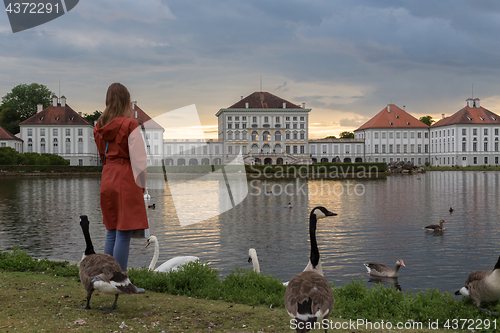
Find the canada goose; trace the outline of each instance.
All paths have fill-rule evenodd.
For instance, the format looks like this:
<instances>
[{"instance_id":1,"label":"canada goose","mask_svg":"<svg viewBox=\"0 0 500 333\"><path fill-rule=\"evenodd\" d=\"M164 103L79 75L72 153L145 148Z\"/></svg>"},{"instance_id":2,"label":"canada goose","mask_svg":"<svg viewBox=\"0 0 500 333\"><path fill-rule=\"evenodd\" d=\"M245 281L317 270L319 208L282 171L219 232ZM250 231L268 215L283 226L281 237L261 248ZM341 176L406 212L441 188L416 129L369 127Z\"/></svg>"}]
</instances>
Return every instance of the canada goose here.
<instances>
[{"instance_id":1,"label":"canada goose","mask_svg":"<svg viewBox=\"0 0 500 333\"><path fill-rule=\"evenodd\" d=\"M149 208L154 210L155 208L155 204L153 203L152 205L148 205L148 209Z\"/></svg>"},{"instance_id":2,"label":"canada goose","mask_svg":"<svg viewBox=\"0 0 500 333\"><path fill-rule=\"evenodd\" d=\"M165 262L155 269L156 264L159 256L159 245L156 236L150 236L147 242L145 247L147 248L150 244L154 244L155 248L154 251L154 255L149 267L149 270L153 270L159 272L167 273L171 271L175 271L181 266L186 264L190 262L199 260L199 258L194 256L180 256L172 258Z\"/></svg>"},{"instance_id":3,"label":"canada goose","mask_svg":"<svg viewBox=\"0 0 500 333\"><path fill-rule=\"evenodd\" d=\"M316 238L316 225L318 220L330 216L336 216L337 214L333 213L322 207L316 207L310 212L309 223L309 229L311 249L309 262L304 271L296 275L289 281L284 298L285 306L289 315L295 320L297 332L307 332L313 327L315 322L321 323L323 319L327 319L333 310L334 304L334 295L330 284L323 274Z\"/></svg>"},{"instance_id":4,"label":"canada goose","mask_svg":"<svg viewBox=\"0 0 500 333\"><path fill-rule=\"evenodd\" d=\"M445 220L440 220L440 221L439 225L429 225L423 228L424 229L427 231L439 232L445 230L445 226L444 228L443 223L447 223L446 222Z\"/></svg>"},{"instance_id":5,"label":"canada goose","mask_svg":"<svg viewBox=\"0 0 500 333\"><path fill-rule=\"evenodd\" d=\"M254 248L250 248L249 251L249 255L248 262L252 262L254 272L260 273L260 267L256 251Z\"/></svg>"},{"instance_id":6,"label":"canada goose","mask_svg":"<svg viewBox=\"0 0 500 333\"><path fill-rule=\"evenodd\" d=\"M395 268L391 269L385 265L376 263L367 263L363 264L367 270L367 273L372 276L383 277L387 277L394 278L398 276L398 271L401 266L405 267L403 260L399 259L396 262Z\"/></svg>"},{"instance_id":7,"label":"canada goose","mask_svg":"<svg viewBox=\"0 0 500 333\"><path fill-rule=\"evenodd\" d=\"M495 265L493 270L481 270L472 272L468 277L463 287L454 294L459 296L459 294L470 297L476 304L478 308L488 313L497 315L480 306L482 302L493 302L500 299L500 256Z\"/></svg>"},{"instance_id":8,"label":"canada goose","mask_svg":"<svg viewBox=\"0 0 500 333\"><path fill-rule=\"evenodd\" d=\"M152 198L151 197L148 191L148 187L145 188L144 196L144 200L148 200Z\"/></svg>"},{"instance_id":9,"label":"canada goose","mask_svg":"<svg viewBox=\"0 0 500 333\"><path fill-rule=\"evenodd\" d=\"M450 214L454 211L454 210L451 206L449 210Z\"/></svg>"},{"instance_id":10,"label":"canada goose","mask_svg":"<svg viewBox=\"0 0 500 333\"><path fill-rule=\"evenodd\" d=\"M105 254L96 254L90 237L88 216L84 215L80 217L80 223L86 242L86 249L79 266L79 275L83 286L87 292L87 303L84 309L91 309L90 304L91 296L94 290L109 294L115 294L115 299L113 305L109 308L103 308L103 310L110 310L115 309L118 297L120 293L133 294L138 292L137 288L131 283L126 273L122 271L119 263L111 255Z\"/></svg>"}]
</instances>

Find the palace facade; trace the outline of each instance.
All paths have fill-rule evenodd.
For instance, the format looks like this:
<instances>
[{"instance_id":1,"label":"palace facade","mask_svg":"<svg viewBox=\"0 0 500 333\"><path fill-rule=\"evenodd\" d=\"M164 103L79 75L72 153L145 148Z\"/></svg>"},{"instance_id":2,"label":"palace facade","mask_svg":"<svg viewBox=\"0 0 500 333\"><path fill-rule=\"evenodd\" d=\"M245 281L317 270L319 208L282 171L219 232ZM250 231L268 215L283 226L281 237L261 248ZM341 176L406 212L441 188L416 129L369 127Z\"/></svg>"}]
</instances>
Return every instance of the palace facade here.
<instances>
[{"instance_id":1,"label":"palace facade","mask_svg":"<svg viewBox=\"0 0 500 333\"><path fill-rule=\"evenodd\" d=\"M236 159L240 153L245 164L308 164L320 162L389 162L400 161L411 162L415 165L499 165L500 116L479 105L479 99L468 99L464 108L430 126L423 123L398 106L391 103L355 131L354 139L309 139L309 115L311 110L302 105L293 103L267 92L255 92L228 107L220 109L215 115L218 121L218 140L192 139L163 140L164 129L140 108L134 100L132 104L132 117L136 119L140 127L148 156L147 164L151 166L170 165L194 165L227 164ZM22 152L55 153L70 161L70 165L101 165L93 137L93 126L67 104L65 96L53 96L53 104L44 110L39 106L37 114L21 123L19 138L10 136L4 145L12 144Z\"/></svg>"}]
</instances>

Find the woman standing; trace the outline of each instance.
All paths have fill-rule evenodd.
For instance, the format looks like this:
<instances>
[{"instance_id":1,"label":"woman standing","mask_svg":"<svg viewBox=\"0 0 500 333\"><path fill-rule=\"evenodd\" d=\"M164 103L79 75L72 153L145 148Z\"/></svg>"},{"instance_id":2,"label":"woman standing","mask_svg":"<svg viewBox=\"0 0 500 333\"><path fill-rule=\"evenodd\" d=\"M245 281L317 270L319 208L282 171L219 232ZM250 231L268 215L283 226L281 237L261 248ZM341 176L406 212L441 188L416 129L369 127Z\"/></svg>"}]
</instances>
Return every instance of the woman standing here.
<instances>
[{"instance_id":1,"label":"woman standing","mask_svg":"<svg viewBox=\"0 0 500 333\"><path fill-rule=\"evenodd\" d=\"M98 148L103 167L100 190L100 201L104 224L107 230L104 252L113 256L119 263L123 271L127 272L130 240L134 230L149 228L143 195L146 175L146 154L143 140L138 130L134 131L139 125L134 119L127 118L131 115L131 103L130 94L126 87L119 83L112 83L107 91L106 100L106 108L98 120L94 130L95 142ZM133 159L130 158L133 151Z\"/></svg>"}]
</instances>

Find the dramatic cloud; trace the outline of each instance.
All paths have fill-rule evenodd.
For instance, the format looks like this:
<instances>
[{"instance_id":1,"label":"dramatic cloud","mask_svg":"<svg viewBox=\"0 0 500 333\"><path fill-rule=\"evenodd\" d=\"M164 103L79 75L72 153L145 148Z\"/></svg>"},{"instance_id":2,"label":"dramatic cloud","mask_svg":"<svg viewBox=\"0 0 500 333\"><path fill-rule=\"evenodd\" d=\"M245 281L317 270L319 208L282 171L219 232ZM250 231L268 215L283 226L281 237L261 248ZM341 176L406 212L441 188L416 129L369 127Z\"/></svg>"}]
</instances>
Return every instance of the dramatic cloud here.
<instances>
[{"instance_id":1,"label":"dramatic cloud","mask_svg":"<svg viewBox=\"0 0 500 333\"><path fill-rule=\"evenodd\" d=\"M181 1L85 0L64 16L33 29L12 35L6 13L0 14L0 96L6 95L16 84L38 82L57 92L60 79L62 92L72 107L87 114L102 108L105 90L110 83L117 81L124 83L144 110L152 116L195 103L203 126L217 126L215 112L260 89L261 76L263 89L297 104L306 103L306 107L312 108L309 122L327 124L327 131L338 133L370 118L389 103L395 103L417 117L428 114L436 118L442 113L450 114L459 110L471 94L471 85L484 106L500 114L500 65L498 61L500 25L500 2L456 0L430 1L361 0L345 1L312 0L236 1L209 2L189 0ZM310 127L311 131L324 129Z\"/></svg>"}]
</instances>

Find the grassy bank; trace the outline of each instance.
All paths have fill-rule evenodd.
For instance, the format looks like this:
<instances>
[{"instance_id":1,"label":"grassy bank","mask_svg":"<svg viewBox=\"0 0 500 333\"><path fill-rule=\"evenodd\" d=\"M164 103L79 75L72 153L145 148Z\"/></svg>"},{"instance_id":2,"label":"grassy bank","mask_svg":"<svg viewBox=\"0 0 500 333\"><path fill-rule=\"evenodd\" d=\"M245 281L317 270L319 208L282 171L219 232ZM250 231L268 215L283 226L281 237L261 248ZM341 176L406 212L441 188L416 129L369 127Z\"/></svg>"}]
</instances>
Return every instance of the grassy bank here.
<instances>
[{"instance_id":1,"label":"grassy bank","mask_svg":"<svg viewBox=\"0 0 500 333\"><path fill-rule=\"evenodd\" d=\"M0 310L0 332L68 332L72 331L85 332L189 332L193 333L206 332L289 332L288 315L283 308L273 309L263 306L251 306L211 300L190 298L186 296L176 296L148 291L146 294L120 296L117 309L110 312L102 311L98 308L110 306L114 299L112 295L94 293L90 304L95 308L88 310L76 308L85 305L85 292L76 278L62 277L35 272L0 272L0 299L2 303Z\"/></svg>"},{"instance_id":2,"label":"grassy bank","mask_svg":"<svg viewBox=\"0 0 500 333\"><path fill-rule=\"evenodd\" d=\"M79 283L77 266L68 263L34 259L16 248L13 252L0 252L0 298L4 306L0 308L0 328L19 331L39 331L41 327L48 331L60 331L73 329L85 332L106 331L129 331L130 326L135 331L155 330L169 332L290 332L290 319L283 307L284 288L279 280L271 276L258 274L248 270L237 269L223 279L219 278L217 271L206 264L193 262L180 271L169 274L154 273L140 269L130 269L129 274L133 283L148 290L146 294L120 296L117 309L106 314L97 308L110 305L114 297L109 295L94 295L91 302L95 309L86 311L75 307L85 305L85 292ZM422 328L408 330L408 332L451 332L444 327L448 320L459 319L474 320L477 329L478 320L495 319L478 310L469 299L458 300L450 294L432 290L417 292L400 292L391 287L378 285L368 289L363 280L354 280L343 286L334 287L335 305L333 320L340 325L348 320L366 320L372 323L388 322L396 323L422 322ZM429 330L428 322L439 322L440 330ZM492 304L489 308L496 311L500 310L499 304ZM341 330L334 332L353 332L359 329ZM479 332L494 332L495 330L475 329ZM123 321L126 326L119 327ZM500 324L497 317L497 329ZM367 331L381 332L375 329Z\"/></svg>"}]
</instances>

